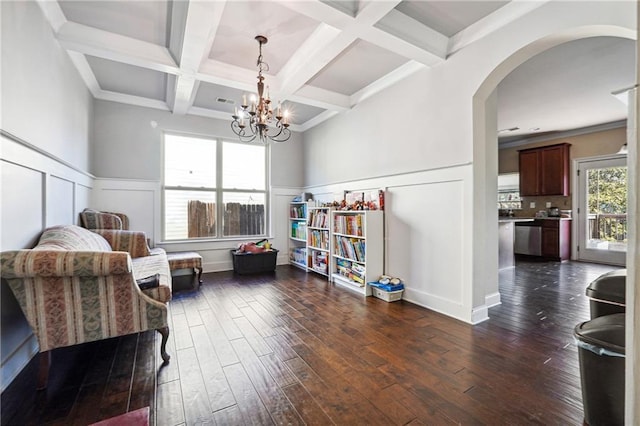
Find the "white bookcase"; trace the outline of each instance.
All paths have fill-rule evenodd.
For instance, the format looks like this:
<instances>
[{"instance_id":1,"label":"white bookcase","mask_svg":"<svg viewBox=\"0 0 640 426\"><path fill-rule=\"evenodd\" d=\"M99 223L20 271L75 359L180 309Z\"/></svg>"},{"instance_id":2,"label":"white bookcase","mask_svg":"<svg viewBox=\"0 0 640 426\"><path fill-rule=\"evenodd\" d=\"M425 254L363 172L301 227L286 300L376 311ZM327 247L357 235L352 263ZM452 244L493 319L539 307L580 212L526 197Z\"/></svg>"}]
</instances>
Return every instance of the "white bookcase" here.
<instances>
[{"instance_id":1,"label":"white bookcase","mask_svg":"<svg viewBox=\"0 0 640 426\"><path fill-rule=\"evenodd\" d=\"M325 276L330 278L330 269L332 248L331 239L331 233L332 207L308 207L307 222L307 264L308 270Z\"/></svg>"},{"instance_id":2,"label":"white bookcase","mask_svg":"<svg viewBox=\"0 0 640 426\"><path fill-rule=\"evenodd\" d=\"M384 264L383 241L383 211L377 210L347 211L334 211L332 213L331 230L331 282L366 296L371 296L371 288L365 283L379 280L379 276L383 274Z\"/></svg>"},{"instance_id":3,"label":"white bookcase","mask_svg":"<svg viewBox=\"0 0 640 426\"><path fill-rule=\"evenodd\" d=\"M307 271L307 220L308 204L305 202L291 202L289 206L289 260L291 264Z\"/></svg>"}]
</instances>

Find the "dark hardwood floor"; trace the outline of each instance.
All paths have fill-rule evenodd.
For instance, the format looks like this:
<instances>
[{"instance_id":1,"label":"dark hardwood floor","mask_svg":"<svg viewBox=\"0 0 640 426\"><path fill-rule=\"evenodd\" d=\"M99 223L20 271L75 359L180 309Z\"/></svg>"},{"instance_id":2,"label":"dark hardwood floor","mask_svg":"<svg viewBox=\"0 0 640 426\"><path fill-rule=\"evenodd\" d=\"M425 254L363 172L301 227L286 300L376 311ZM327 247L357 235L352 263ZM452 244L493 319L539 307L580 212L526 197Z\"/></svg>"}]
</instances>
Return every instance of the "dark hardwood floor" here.
<instances>
[{"instance_id":1,"label":"dark hardwood floor","mask_svg":"<svg viewBox=\"0 0 640 426\"><path fill-rule=\"evenodd\" d=\"M170 363L162 367L159 355L159 335L149 332L54 351L48 390L35 392L36 372L34 360L2 394L1 424L84 425L150 405L152 422L158 425L229 424L283 424L336 425L544 424L581 425L583 419L577 352L572 335L575 324L589 319L588 301L583 292L590 281L614 267L593 264L519 261L516 268L500 272L501 305L490 309L490 320L474 327L403 301L390 304L375 298L364 299L328 284L319 276L286 266L278 267L276 273L241 277L230 272L206 274L200 290L176 292L170 308L172 323L168 350L172 357Z\"/></svg>"}]
</instances>

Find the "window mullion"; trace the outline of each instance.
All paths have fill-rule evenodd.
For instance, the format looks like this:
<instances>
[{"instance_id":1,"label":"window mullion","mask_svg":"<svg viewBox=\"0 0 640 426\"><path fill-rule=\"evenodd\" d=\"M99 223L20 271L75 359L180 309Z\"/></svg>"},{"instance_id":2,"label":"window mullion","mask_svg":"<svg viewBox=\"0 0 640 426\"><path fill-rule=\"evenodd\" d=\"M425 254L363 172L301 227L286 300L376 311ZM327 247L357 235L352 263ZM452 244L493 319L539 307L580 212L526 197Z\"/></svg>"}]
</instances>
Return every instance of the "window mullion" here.
<instances>
[{"instance_id":1,"label":"window mullion","mask_svg":"<svg viewBox=\"0 0 640 426\"><path fill-rule=\"evenodd\" d=\"M218 138L216 140L216 208L218 220L216 222L216 232L219 237L223 237L224 208L223 203L223 193L222 189L224 185L223 178L223 170L224 165L223 158L222 139Z\"/></svg>"}]
</instances>

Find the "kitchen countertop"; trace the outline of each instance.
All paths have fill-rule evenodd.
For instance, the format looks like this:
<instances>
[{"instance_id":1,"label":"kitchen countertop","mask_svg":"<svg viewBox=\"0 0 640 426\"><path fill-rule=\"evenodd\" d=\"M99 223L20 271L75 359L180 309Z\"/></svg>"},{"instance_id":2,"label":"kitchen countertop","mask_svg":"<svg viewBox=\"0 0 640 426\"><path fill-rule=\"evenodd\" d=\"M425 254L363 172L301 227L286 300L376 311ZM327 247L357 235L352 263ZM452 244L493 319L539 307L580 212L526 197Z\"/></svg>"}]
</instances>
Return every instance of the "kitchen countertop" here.
<instances>
[{"instance_id":1,"label":"kitchen countertop","mask_svg":"<svg viewBox=\"0 0 640 426\"><path fill-rule=\"evenodd\" d=\"M513 217L499 216L498 222L526 222L538 220L570 220L573 218L567 217Z\"/></svg>"}]
</instances>

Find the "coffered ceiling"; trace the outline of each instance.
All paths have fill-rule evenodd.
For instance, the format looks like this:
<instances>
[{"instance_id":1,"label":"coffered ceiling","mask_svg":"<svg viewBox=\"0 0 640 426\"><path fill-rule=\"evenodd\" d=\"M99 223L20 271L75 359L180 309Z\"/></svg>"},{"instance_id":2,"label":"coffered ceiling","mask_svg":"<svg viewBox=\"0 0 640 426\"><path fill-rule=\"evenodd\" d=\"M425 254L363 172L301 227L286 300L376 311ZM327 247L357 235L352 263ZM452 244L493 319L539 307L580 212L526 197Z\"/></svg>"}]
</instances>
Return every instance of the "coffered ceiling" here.
<instances>
[{"instance_id":1,"label":"coffered ceiling","mask_svg":"<svg viewBox=\"0 0 640 426\"><path fill-rule=\"evenodd\" d=\"M228 120L244 94L255 92L258 44L253 37L264 34L270 40L263 48L263 58L270 65L266 78L272 100L282 100L292 113L293 130L304 131L346 110L418 70L444 62L452 54L496 29L539 7L545 2L497 1L427 1L401 0L337 1L332 0L192 1L116 1L38 0L61 45L65 48L95 98L166 110L176 114L192 114ZM635 42L607 37L568 43L531 60L507 78L499 88L499 129L519 127L508 137L522 136L534 132L551 132L621 120L626 117L626 107L611 96L611 92L634 84ZM561 100L565 117L551 111ZM581 76L577 83L570 73Z\"/></svg>"}]
</instances>

